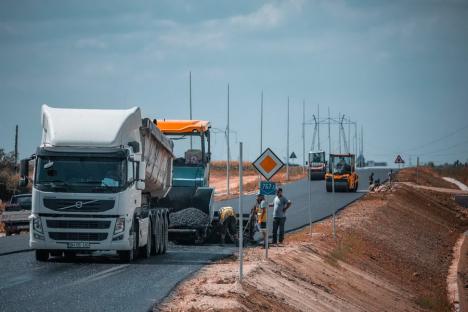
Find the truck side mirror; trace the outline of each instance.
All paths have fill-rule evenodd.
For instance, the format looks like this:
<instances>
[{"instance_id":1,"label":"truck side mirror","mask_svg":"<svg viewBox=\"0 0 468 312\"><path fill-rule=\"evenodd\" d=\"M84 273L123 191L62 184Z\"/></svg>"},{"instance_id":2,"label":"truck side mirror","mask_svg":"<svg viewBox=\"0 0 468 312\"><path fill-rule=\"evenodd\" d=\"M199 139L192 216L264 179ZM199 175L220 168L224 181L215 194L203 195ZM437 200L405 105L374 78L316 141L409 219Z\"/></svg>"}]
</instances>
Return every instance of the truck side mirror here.
<instances>
[{"instance_id":1,"label":"truck side mirror","mask_svg":"<svg viewBox=\"0 0 468 312\"><path fill-rule=\"evenodd\" d=\"M23 177L28 177L29 175L29 163L30 159L28 158L26 159L22 159L20 162L20 176Z\"/></svg>"},{"instance_id":2,"label":"truck side mirror","mask_svg":"<svg viewBox=\"0 0 468 312\"><path fill-rule=\"evenodd\" d=\"M28 158L26 159L22 159L20 162L20 179L18 183L19 187L25 187L28 185L29 181L29 162L31 159L32 158Z\"/></svg>"}]
</instances>

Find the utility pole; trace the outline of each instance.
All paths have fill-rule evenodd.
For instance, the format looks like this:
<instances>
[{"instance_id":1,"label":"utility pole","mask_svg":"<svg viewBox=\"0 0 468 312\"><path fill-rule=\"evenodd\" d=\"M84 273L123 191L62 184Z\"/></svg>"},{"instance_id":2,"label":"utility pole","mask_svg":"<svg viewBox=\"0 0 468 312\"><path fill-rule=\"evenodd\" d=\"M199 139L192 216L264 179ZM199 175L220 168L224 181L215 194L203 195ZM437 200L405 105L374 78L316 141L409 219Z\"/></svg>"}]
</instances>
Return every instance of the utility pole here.
<instances>
[{"instance_id":1,"label":"utility pole","mask_svg":"<svg viewBox=\"0 0 468 312\"><path fill-rule=\"evenodd\" d=\"M357 123L354 123L354 132L355 130L354 139L354 152L357 158L358 154L357 141Z\"/></svg>"},{"instance_id":2,"label":"utility pole","mask_svg":"<svg viewBox=\"0 0 468 312\"><path fill-rule=\"evenodd\" d=\"M190 120L192 120L192 91L191 74L191 70L189 73L189 108ZM193 149L193 139L191 135L190 138L190 149Z\"/></svg>"},{"instance_id":3,"label":"utility pole","mask_svg":"<svg viewBox=\"0 0 468 312\"><path fill-rule=\"evenodd\" d=\"M258 155L261 155L263 151L263 91L262 89L261 96L261 104L260 121L260 154Z\"/></svg>"},{"instance_id":4,"label":"utility pole","mask_svg":"<svg viewBox=\"0 0 468 312\"><path fill-rule=\"evenodd\" d=\"M330 109L328 106L328 137L329 145L328 143L329 147L329 154L333 153L332 152L331 147L331 120L330 113Z\"/></svg>"},{"instance_id":5,"label":"utility pole","mask_svg":"<svg viewBox=\"0 0 468 312\"><path fill-rule=\"evenodd\" d=\"M239 224L239 258L240 262L239 277L240 283L242 283L243 275L243 208L242 204L243 194L243 168L242 164L243 160L243 143L239 141L239 164L240 162L239 169L239 219L240 217Z\"/></svg>"},{"instance_id":6,"label":"utility pole","mask_svg":"<svg viewBox=\"0 0 468 312\"><path fill-rule=\"evenodd\" d=\"M287 152L286 159L286 180L289 180L289 105L289 97L288 95L287 102L287 149L286 154Z\"/></svg>"},{"instance_id":7,"label":"utility pole","mask_svg":"<svg viewBox=\"0 0 468 312\"><path fill-rule=\"evenodd\" d=\"M339 125L338 123L339 131L339 151L340 155L342 153L341 146L341 125L342 127L341 120L341 114L340 112L338 117Z\"/></svg>"},{"instance_id":8,"label":"utility pole","mask_svg":"<svg viewBox=\"0 0 468 312\"><path fill-rule=\"evenodd\" d=\"M302 128L302 132L303 150L303 160L302 165L305 171L305 168L305 134L305 100L303 100L303 115Z\"/></svg>"},{"instance_id":9,"label":"utility pole","mask_svg":"<svg viewBox=\"0 0 468 312\"><path fill-rule=\"evenodd\" d=\"M322 150L321 149L320 138L320 106L318 103L318 112L317 110L318 114L317 116L318 122L317 128L318 142L318 151Z\"/></svg>"},{"instance_id":10,"label":"utility pole","mask_svg":"<svg viewBox=\"0 0 468 312\"><path fill-rule=\"evenodd\" d=\"M349 121L348 124L348 139L347 137L348 154L351 153L351 143L350 139L351 137L350 133L351 129L351 119L349 116L348 121Z\"/></svg>"},{"instance_id":11,"label":"utility pole","mask_svg":"<svg viewBox=\"0 0 468 312\"><path fill-rule=\"evenodd\" d=\"M227 139L227 161L226 166L227 164L227 195L230 195L230 145L230 106L229 108L230 102L229 104L230 96L230 91L229 84L228 82L227 89L227 127L226 131Z\"/></svg>"},{"instance_id":12,"label":"utility pole","mask_svg":"<svg viewBox=\"0 0 468 312\"><path fill-rule=\"evenodd\" d=\"M16 169L18 162L18 125L16 125L15 134L15 142L14 153L14 157L15 165L14 163L15 169Z\"/></svg>"}]
</instances>

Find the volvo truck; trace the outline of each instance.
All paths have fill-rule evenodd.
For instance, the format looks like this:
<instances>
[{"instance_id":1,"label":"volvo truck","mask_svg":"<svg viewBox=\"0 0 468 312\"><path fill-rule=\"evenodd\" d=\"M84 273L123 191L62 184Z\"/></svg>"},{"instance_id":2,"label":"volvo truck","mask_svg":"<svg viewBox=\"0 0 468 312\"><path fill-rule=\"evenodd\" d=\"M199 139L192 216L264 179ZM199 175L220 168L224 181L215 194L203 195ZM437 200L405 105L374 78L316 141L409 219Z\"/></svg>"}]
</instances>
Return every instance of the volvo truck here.
<instances>
[{"instance_id":1,"label":"volvo truck","mask_svg":"<svg viewBox=\"0 0 468 312\"><path fill-rule=\"evenodd\" d=\"M42 105L42 140L34 155L21 161L21 183L24 187L28 182L29 162L34 161L34 171L32 185L32 208L30 218L30 247L34 250L37 261L47 261L50 256L73 257L77 254L90 254L96 251L115 251L122 261L129 262L139 256L146 257L167 252L170 207L162 207L157 204L169 193L172 184L173 142L156 127L151 118L142 119L140 109L136 107L125 110L81 109L62 109Z\"/></svg>"}]
</instances>

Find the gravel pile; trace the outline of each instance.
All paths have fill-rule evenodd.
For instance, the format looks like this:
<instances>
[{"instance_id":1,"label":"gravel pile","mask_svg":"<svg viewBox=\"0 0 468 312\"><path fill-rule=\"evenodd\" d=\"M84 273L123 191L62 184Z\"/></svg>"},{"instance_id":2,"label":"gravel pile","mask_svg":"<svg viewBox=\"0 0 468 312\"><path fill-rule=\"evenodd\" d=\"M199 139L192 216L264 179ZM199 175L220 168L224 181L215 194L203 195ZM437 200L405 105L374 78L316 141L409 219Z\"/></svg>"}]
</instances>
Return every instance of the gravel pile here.
<instances>
[{"instance_id":1,"label":"gravel pile","mask_svg":"<svg viewBox=\"0 0 468 312\"><path fill-rule=\"evenodd\" d=\"M170 221L170 228L192 228L203 227L207 226L209 222L209 218L207 214L196 208L191 207L175 212L171 213L169 217Z\"/></svg>"}]
</instances>

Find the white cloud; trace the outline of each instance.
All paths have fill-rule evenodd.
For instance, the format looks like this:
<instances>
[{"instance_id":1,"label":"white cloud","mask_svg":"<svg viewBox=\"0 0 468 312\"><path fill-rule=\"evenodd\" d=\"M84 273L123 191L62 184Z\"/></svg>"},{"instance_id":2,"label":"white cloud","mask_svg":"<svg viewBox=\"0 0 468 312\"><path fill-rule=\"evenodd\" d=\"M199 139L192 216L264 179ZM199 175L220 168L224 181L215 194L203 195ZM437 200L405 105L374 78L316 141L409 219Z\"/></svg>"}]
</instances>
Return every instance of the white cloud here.
<instances>
[{"instance_id":1,"label":"white cloud","mask_svg":"<svg viewBox=\"0 0 468 312\"><path fill-rule=\"evenodd\" d=\"M228 22L232 25L236 26L240 26L248 28L255 28L264 27L269 28L277 26L285 17L285 12L278 7L269 3L264 5L257 10L251 13L243 15L239 15L229 18Z\"/></svg>"},{"instance_id":2,"label":"white cloud","mask_svg":"<svg viewBox=\"0 0 468 312\"><path fill-rule=\"evenodd\" d=\"M75 46L76 48L85 49L91 48L98 49L103 49L107 48L107 44L104 41L97 38L81 38L75 42Z\"/></svg>"}]
</instances>

